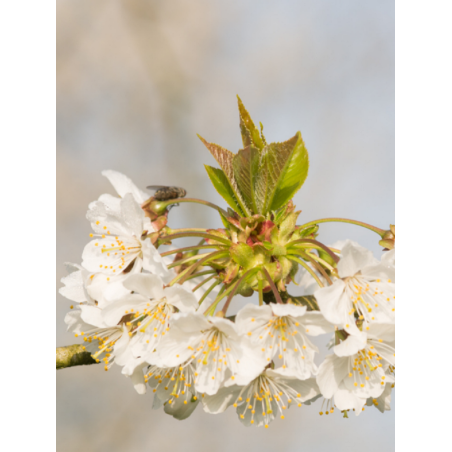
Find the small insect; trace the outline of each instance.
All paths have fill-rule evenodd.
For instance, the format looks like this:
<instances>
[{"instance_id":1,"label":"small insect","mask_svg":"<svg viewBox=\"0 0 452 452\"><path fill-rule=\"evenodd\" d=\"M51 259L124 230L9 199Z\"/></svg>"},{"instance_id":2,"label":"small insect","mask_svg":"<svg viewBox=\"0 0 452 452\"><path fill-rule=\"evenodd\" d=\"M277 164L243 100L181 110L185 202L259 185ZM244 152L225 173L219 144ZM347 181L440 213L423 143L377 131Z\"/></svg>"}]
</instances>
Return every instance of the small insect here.
<instances>
[{"instance_id":1,"label":"small insect","mask_svg":"<svg viewBox=\"0 0 452 452\"><path fill-rule=\"evenodd\" d=\"M156 190L155 195L154 193L154 198L160 201L168 200L178 198L182 198L186 196L186 190L180 187L170 186L162 186L155 185L151 186L148 186L147 189Z\"/></svg>"}]
</instances>

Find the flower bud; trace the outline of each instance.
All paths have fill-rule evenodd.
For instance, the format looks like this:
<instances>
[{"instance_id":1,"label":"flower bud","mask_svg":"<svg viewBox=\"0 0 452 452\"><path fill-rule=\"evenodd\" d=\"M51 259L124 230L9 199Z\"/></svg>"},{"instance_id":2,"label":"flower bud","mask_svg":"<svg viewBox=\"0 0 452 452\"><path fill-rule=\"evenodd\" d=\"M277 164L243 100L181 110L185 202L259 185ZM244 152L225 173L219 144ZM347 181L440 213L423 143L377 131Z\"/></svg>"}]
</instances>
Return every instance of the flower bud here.
<instances>
[{"instance_id":1,"label":"flower bud","mask_svg":"<svg viewBox=\"0 0 452 452\"><path fill-rule=\"evenodd\" d=\"M395 225L390 225L390 229L385 232L383 236L382 240L379 241L379 244L385 248L386 250L390 250L395 248Z\"/></svg>"}]
</instances>

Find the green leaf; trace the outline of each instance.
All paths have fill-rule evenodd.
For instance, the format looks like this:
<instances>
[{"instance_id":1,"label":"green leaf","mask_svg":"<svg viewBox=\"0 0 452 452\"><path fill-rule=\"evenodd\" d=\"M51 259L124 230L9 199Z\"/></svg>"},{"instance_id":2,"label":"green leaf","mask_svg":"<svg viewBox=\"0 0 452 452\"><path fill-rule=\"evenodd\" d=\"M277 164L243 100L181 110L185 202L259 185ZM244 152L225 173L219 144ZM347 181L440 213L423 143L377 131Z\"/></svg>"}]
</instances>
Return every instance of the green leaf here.
<instances>
[{"instance_id":1,"label":"green leaf","mask_svg":"<svg viewBox=\"0 0 452 452\"><path fill-rule=\"evenodd\" d=\"M294 138L285 143L291 143L296 140L288 159L281 172L269 209L271 210L275 210L287 203L301 187L306 179L309 167L309 162L308 153L304 143L300 132L297 132Z\"/></svg>"},{"instance_id":2,"label":"green leaf","mask_svg":"<svg viewBox=\"0 0 452 452\"><path fill-rule=\"evenodd\" d=\"M278 209L287 203L301 186L306 178L308 169L308 155L299 131L294 137L287 141L282 143L272 143L264 148L260 155L260 160L255 187L255 194L257 206L260 213L265 214L269 211Z\"/></svg>"},{"instance_id":3,"label":"green leaf","mask_svg":"<svg viewBox=\"0 0 452 452\"><path fill-rule=\"evenodd\" d=\"M234 195L236 202L239 206L242 212L246 215L250 215L250 212L245 203L241 194L234 176L233 166L233 162L234 154L218 145L213 143L209 143L199 135L197 135L217 161L222 169L232 191Z\"/></svg>"},{"instance_id":4,"label":"green leaf","mask_svg":"<svg viewBox=\"0 0 452 452\"><path fill-rule=\"evenodd\" d=\"M259 130L257 129L248 112L245 108L239 96L237 96L240 116L240 127L242 136L243 146L246 147L250 145L254 145L256 147L261 151L264 147L264 143L259 133Z\"/></svg>"},{"instance_id":5,"label":"green leaf","mask_svg":"<svg viewBox=\"0 0 452 452\"><path fill-rule=\"evenodd\" d=\"M241 150L233 157L233 166L234 176L244 200L249 208L254 213L258 212L254 194L254 180L256 176L259 162L259 150L251 146L249 146Z\"/></svg>"},{"instance_id":6,"label":"green leaf","mask_svg":"<svg viewBox=\"0 0 452 452\"><path fill-rule=\"evenodd\" d=\"M217 191L234 211L235 211L240 215L244 215L236 200L232 189L227 178L224 173L221 169L216 168L206 165L204 165L211 181Z\"/></svg>"},{"instance_id":7,"label":"green leaf","mask_svg":"<svg viewBox=\"0 0 452 452\"><path fill-rule=\"evenodd\" d=\"M290 159L298 138L296 136L291 139L282 143L272 143L266 146L262 151L260 157L260 162L256 181L255 190L258 207L260 213L264 214L271 210L277 210L281 205L271 208L273 200L276 190L284 175L286 167Z\"/></svg>"}]
</instances>

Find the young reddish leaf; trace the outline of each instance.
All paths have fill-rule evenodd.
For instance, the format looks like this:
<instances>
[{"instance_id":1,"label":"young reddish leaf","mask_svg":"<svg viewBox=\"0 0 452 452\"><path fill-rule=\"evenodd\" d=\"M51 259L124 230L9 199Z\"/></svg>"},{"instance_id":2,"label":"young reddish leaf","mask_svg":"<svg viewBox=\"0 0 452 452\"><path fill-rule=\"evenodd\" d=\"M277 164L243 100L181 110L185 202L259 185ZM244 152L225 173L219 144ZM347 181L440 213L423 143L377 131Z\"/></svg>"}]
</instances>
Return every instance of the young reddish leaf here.
<instances>
[{"instance_id":1,"label":"young reddish leaf","mask_svg":"<svg viewBox=\"0 0 452 452\"><path fill-rule=\"evenodd\" d=\"M248 146L241 150L240 149L233 159L233 167L234 175L241 193L247 205L252 212L257 213L257 206L255 201L254 188L254 180L257 174L257 170L259 162L259 151L256 147Z\"/></svg>"},{"instance_id":2,"label":"young reddish leaf","mask_svg":"<svg viewBox=\"0 0 452 452\"><path fill-rule=\"evenodd\" d=\"M235 198L242 211L248 216L250 212L245 203L241 194L234 176L233 166L233 162L234 154L226 149L216 144L212 143L208 143L205 139L198 135L200 139L217 161L218 162L226 177L233 192Z\"/></svg>"}]
</instances>

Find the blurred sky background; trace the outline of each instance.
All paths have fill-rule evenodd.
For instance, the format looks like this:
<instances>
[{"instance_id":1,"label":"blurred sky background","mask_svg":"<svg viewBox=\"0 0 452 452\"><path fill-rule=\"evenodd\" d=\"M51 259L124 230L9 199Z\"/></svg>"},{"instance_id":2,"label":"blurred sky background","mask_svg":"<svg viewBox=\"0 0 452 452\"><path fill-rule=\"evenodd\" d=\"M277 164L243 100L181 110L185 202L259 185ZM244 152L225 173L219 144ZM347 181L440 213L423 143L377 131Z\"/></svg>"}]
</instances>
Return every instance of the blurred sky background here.
<instances>
[{"instance_id":1,"label":"blurred sky background","mask_svg":"<svg viewBox=\"0 0 452 452\"><path fill-rule=\"evenodd\" d=\"M304 185L294 199L302 222L333 216L358 219L385 228L394 221L394 2L281 0L166 0L57 0L57 254L56 289L65 273L63 262L79 262L90 231L85 215L88 203L104 192L115 193L100 172L105 168L123 172L142 188L151 184L184 186L190 196L225 204L211 186L202 164L218 166L197 137L196 133L235 152L241 147L236 97L238 93L256 123L262 121L267 141L284 141L300 130L310 154L310 172ZM343 419L340 414L319 417L320 405L290 410L285 420L275 420L268 429L242 427L233 408L218 416L207 415L199 407L188 420L180 422L160 411L151 410L153 395L137 396L130 381L115 367L108 373L96 365L57 371L57 450L63 452L118 451L264 451L394 451L394 411L383 414L370 407L357 418ZM171 227L221 227L217 214L206 207L183 204L170 212ZM351 237L381 256L377 235L350 225L322 224L320 239L325 243ZM76 340L65 330L64 317L71 304L57 293L57 346L73 344Z\"/></svg>"}]
</instances>

